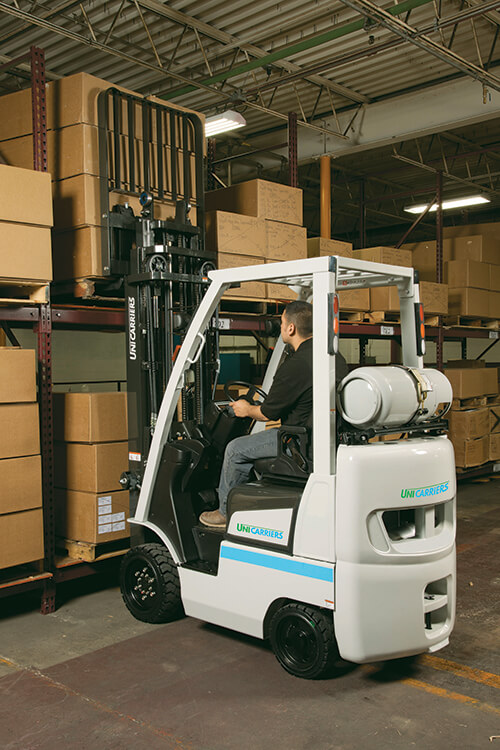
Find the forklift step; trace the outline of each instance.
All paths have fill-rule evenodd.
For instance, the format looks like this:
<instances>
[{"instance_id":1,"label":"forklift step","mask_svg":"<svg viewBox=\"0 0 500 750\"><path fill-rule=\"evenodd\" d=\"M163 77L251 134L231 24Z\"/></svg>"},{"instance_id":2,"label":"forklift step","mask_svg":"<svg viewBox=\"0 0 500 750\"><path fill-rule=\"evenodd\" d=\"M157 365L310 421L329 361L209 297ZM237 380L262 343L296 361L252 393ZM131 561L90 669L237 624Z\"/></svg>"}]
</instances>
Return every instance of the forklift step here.
<instances>
[{"instance_id":1,"label":"forklift step","mask_svg":"<svg viewBox=\"0 0 500 750\"><path fill-rule=\"evenodd\" d=\"M218 565L220 546L226 532L226 529L216 529L201 525L197 525L192 530L194 539L200 560L213 564Z\"/></svg>"}]
</instances>

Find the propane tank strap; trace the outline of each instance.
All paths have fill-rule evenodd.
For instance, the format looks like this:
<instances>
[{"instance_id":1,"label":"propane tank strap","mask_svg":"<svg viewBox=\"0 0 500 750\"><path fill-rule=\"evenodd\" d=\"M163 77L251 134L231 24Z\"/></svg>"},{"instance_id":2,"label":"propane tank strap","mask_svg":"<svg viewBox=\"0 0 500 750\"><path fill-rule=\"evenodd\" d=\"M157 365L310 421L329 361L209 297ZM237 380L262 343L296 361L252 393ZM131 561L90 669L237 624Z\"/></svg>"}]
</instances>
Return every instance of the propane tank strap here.
<instances>
[{"instance_id":1,"label":"propane tank strap","mask_svg":"<svg viewBox=\"0 0 500 750\"><path fill-rule=\"evenodd\" d=\"M409 421L409 423L413 422L416 418L416 417L424 412L425 401L428 393L432 390L432 387L428 381L418 369L402 365L396 365L405 370L412 376L416 391L418 405L416 410Z\"/></svg>"}]
</instances>

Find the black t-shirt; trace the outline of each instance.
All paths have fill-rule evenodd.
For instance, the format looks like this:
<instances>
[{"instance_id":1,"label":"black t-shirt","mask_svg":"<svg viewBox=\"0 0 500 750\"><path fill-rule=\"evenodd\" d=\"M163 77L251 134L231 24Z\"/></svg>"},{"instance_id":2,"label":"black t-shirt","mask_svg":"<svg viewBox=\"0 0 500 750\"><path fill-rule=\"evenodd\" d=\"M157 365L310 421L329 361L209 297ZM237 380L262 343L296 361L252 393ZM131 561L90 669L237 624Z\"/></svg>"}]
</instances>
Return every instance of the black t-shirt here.
<instances>
[{"instance_id":1,"label":"black t-shirt","mask_svg":"<svg viewBox=\"0 0 500 750\"><path fill-rule=\"evenodd\" d=\"M312 361L313 339L309 338L300 345L297 350L288 356L279 367L268 395L261 405L261 412L270 420L276 420L281 419L282 425L302 426L311 427L313 398L312 379L313 368ZM348 372L347 364L343 356L339 352L336 356L336 380L338 384Z\"/></svg>"},{"instance_id":2,"label":"black t-shirt","mask_svg":"<svg viewBox=\"0 0 500 750\"><path fill-rule=\"evenodd\" d=\"M268 395L261 406L261 410L265 417L271 420L281 419L282 425L309 426L312 410L312 337L303 342L296 351L289 355L279 367Z\"/></svg>"}]
</instances>

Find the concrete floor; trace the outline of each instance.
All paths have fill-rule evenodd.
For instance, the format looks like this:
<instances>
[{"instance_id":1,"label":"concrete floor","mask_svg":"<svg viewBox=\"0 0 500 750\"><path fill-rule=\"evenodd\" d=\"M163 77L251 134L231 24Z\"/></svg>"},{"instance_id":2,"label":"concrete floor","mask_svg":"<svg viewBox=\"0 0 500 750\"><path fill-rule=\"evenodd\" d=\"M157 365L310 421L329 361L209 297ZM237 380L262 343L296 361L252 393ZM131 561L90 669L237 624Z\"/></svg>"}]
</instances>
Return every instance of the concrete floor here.
<instances>
[{"instance_id":1,"label":"concrete floor","mask_svg":"<svg viewBox=\"0 0 500 750\"><path fill-rule=\"evenodd\" d=\"M29 595L0 600L0 749L5 750L57 750L61 749L138 750L199 750L281 748L288 750L442 748L488 748L500 743L500 575L498 550L500 541L500 478L488 482L460 484L458 502L458 600L456 628L449 647L435 655L374 666L352 666L335 679L314 682L295 679L279 666L266 643L188 618L162 626L148 626L133 619L122 604L115 575L69 583L59 588L61 603L55 614L40 616L37 597Z\"/></svg>"}]
</instances>

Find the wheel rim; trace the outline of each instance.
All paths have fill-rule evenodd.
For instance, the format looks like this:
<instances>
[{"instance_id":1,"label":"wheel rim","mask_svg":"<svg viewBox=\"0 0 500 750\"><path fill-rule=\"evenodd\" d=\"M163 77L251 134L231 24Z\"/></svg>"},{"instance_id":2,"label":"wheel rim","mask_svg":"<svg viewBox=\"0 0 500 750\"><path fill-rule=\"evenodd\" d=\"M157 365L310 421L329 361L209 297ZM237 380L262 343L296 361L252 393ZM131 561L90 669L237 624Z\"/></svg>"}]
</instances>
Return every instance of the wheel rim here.
<instances>
[{"instance_id":1,"label":"wheel rim","mask_svg":"<svg viewBox=\"0 0 500 750\"><path fill-rule=\"evenodd\" d=\"M137 559L130 563L128 568L126 577L127 591L134 607L143 612L151 610L155 607L160 588L160 584L157 572L153 566L147 561L143 559Z\"/></svg>"},{"instance_id":2,"label":"wheel rim","mask_svg":"<svg viewBox=\"0 0 500 750\"><path fill-rule=\"evenodd\" d=\"M295 671L307 671L315 662L317 658L319 649L317 639L315 635L313 627L309 621L295 615L291 615L283 619L277 630L278 655L284 664Z\"/></svg>"}]
</instances>

